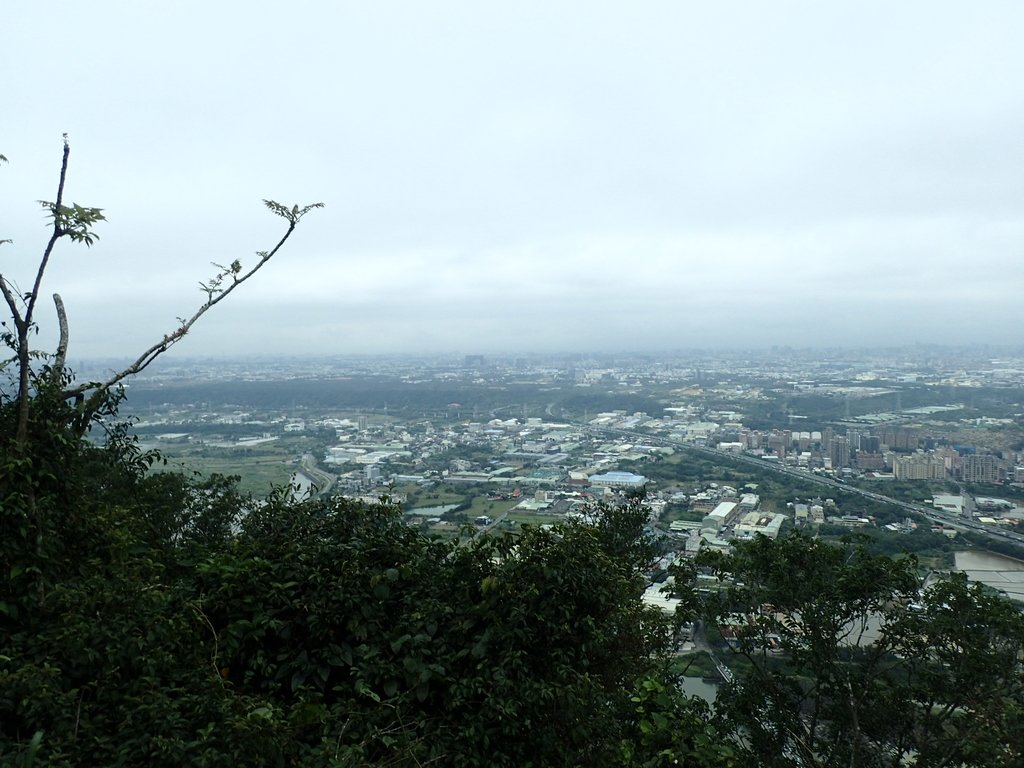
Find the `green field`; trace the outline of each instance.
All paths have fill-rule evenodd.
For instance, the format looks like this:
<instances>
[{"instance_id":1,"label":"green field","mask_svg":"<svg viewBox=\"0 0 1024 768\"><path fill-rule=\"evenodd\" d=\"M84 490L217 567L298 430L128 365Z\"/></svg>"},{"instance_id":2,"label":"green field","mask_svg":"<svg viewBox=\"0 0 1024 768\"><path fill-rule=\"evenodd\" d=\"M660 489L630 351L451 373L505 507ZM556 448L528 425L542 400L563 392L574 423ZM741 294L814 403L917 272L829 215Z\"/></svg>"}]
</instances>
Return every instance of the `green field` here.
<instances>
[{"instance_id":1,"label":"green field","mask_svg":"<svg viewBox=\"0 0 1024 768\"><path fill-rule=\"evenodd\" d=\"M215 474L239 476L239 490L259 497L266 496L273 486L288 484L295 469L292 462L276 458L254 459L250 457L243 459L219 458L185 457L169 459L166 466L155 467L153 471L182 471L188 473L198 473L204 476Z\"/></svg>"},{"instance_id":2,"label":"green field","mask_svg":"<svg viewBox=\"0 0 1024 768\"><path fill-rule=\"evenodd\" d=\"M552 524L560 522L564 522L565 518L560 515L555 515L543 513L517 512L510 512L506 519L515 521L520 524L537 525Z\"/></svg>"},{"instance_id":3,"label":"green field","mask_svg":"<svg viewBox=\"0 0 1024 768\"><path fill-rule=\"evenodd\" d=\"M287 484L296 468L296 460L300 454L294 445L290 445L283 441L274 442L238 448L225 448L188 444L168 444L159 446L160 452L167 461L166 465L161 464L154 466L154 471L181 471L209 476L213 474L234 475L240 478L239 486L242 491L260 497L267 495L273 486Z\"/></svg>"},{"instance_id":4,"label":"green field","mask_svg":"<svg viewBox=\"0 0 1024 768\"><path fill-rule=\"evenodd\" d=\"M706 651L697 651L691 654L681 655L674 660L672 664L672 668L674 672L681 673L689 677L702 677L706 675L717 675L717 668Z\"/></svg>"},{"instance_id":5,"label":"green field","mask_svg":"<svg viewBox=\"0 0 1024 768\"><path fill-rule=\"evenodd\" d=\"M484 496L476 496L466 514L471 520L480 515L486 515L492 518L497 518L508 510L515 506L518 502L514 500L491 500Z\"/></svg>"},{"instance_id":6,"label":"green field","mask_svg":"<svg viewBox=\"0 0 1024 768\"><path fill-rule=\"evenodd\" d=\"M464 499L464 495L453 492L443 488L435 488L427 490L418 489L409 493L408 500L409 498L408 506L415 508L439 506L462 503Z\"/></svg>"}]
</instances>

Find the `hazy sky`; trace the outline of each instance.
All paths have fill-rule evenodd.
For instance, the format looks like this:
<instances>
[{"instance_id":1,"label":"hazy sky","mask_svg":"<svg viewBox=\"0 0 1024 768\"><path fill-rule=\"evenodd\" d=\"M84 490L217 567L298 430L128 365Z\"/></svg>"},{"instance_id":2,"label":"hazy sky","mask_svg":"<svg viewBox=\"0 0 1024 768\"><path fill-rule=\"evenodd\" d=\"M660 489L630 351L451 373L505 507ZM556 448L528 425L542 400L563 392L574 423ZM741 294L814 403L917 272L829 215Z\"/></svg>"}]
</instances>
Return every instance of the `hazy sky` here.
<instances>
[{"instance_id":1,"label":"hazy sky","mask_svg":"<svg viewBox=\"0 0 1024 768\"><path fill-rule=\"evenodd\" d=\"M242 290L209 315L179 348L179 355L298 352L650 350L716 346L1024 342L1024 3L1013 2L594 2L138 2L12 3L2 16L0 133L0 236L16 242L0 249L0 271L26 286L47 234L35 200L54 198L63 131L72 139L67 199L105 209L108 218L93 249L66 244L57 251L44 290L62 292L70 314L72 356L128 355L160 337L202 300L197 286L214 268L272 245L282 228L260 200L327 203L304 221L289 246ZM48 306L40 317L46 340L55 324Z\"/></svg>"}]
</instances>

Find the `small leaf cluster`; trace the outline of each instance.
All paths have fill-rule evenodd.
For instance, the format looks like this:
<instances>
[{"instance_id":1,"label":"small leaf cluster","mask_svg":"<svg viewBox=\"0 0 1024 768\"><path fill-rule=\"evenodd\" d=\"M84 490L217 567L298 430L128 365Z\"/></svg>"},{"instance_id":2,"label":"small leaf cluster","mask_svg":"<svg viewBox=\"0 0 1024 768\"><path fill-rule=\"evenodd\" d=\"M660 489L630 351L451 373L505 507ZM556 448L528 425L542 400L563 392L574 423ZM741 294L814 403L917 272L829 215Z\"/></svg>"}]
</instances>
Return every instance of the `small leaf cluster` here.
<instances>
[{"instance_id":1,"label":"small leaf cluster","mask_svg":"<svg viewBox=\"0 0 1024 768\"><path fill-rule=\"evenodd\" d=\"M233 282L238 282L242 269L242 265L240 261L236 259L229 265L222 265L212 261L212 265L218 270L208 281L199 283L201 289L207 296L208 302L213 300L216 296L224 291L223 284L228 277L232 278ZM187 321L180 317L178 321L184 325Z\"/></svg>"},{"instance_id":2,"label":"small leaf cluster","mask_svg":"<svg viewBox=\"0 0 1024 768\"><path fill-rule=\"evenodd\" d=\"M82 243L90 247L99 237L93 231L94 224L106 220L102 209L74 204L69 206L46 201L39 201L39 203L53 221L56 235L60 237L66 236L74 242Z\"/></svg>"},{"instance_id":3,"label":"small leaf cluster","mask_svg":"<svg viewBox=\"0 0 1024 768\"><path fill-rule=\"evenodd\" d=\"M303 206L294 205L290 208L273 200L265 199L264 204L271 212L285 219L293 226L299 222L309 211L324 207L324 203L319 202Z\"/></svg>"}]
</instances>

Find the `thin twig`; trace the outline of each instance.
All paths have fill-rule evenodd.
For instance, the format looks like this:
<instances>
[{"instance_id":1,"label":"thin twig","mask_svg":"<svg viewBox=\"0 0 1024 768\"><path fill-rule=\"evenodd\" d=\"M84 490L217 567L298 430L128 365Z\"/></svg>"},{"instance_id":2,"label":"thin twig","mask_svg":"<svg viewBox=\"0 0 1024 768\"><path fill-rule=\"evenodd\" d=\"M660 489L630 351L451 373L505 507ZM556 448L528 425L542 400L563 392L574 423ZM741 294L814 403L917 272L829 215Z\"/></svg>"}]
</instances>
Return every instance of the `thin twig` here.
<instances>
[{"instance_id":1,"label":"thin twig","mask_svg":"<svg viewBox=\"0 0 1024 768\"><path fill-rule=\"evenodd\" d=\"M85 411L95 407L106 392L121 381L144 370L158 357L183 338L203 315L256 273L281 249L296 228L299 218L289 219L288 229L271 251L261 253L258 262L243 275L234 278L230 284L220 292L211 292L207 301L202 304L191 317L186 320L173 332L164 336L162 340L154 344L141 353L134 362L102 383L91 382L82 384L67 390L63 394L66 399L92 390Z\"/></svg>"},{"instance_id":2,"label":"thin twig","mask_svg":"<svg viewBox=\"0 0 1024 768\"><path fill-rule=\"evenodd\" d=\"M38 296L39 289L51 254L57 241L62 235L64 231L61 227L59 214L64 192L70 147L67 135L65 134L61 169L56 199L53 206L54 216L53 230L39 265L32 289L28 299L25 315L26 324L30 323Z\"/></svg>"},{"instance_id":3,"label":"thin twig","mask_svg":"<svg viewBox=\"0 0 1024 768\"><path fill-rule=\"evenodd\" d=\"M210 630L214 640L214 649L211 659L211 663L217 678L221 685L225 684L218 665L219 655L219 638L215 628L208 617L198 604L193 603L189 605L204 621L207 626Z\"/></svg>"},{"instance_id":4,"label":"thin twig","mask_svg":"<svg viewBox=\"0 0 1024 768\"><path fill-rule=\"evenodd\" d=\"M85 692L84 687L80 692L76 710L76 716L72 739L73 742L77 740L77 736L79 729L81 710Z\"/></svg>"}]
</instances>

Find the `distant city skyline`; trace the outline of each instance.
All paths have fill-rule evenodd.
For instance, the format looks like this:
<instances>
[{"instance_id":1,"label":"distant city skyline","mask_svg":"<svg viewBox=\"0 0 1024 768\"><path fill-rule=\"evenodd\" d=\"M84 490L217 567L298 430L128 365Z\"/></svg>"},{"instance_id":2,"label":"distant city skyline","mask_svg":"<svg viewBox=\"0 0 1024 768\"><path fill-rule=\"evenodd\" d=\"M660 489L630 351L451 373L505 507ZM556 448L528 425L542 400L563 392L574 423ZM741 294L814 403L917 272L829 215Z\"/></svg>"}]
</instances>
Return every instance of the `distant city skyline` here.
<instances>
[{"instance_id":1,"label":"distant city skyline","mask_svg":"<svg viewBox=\"0 0 1024 768\"><path fill-rule=\"evenodd\" d=\"M25 289L47 236L36 200L54 198L63 131L73 142L66 200L106 209L94 247L59 246L42 291L62 293L71 323L71 359L130 357L171 330L202 301L198 286L214 268L272 246L282 230L259 201L322 202L265 270L197 325L173 356L417 353L504 353L731 348L1018 344L1024 320L1020 267L1024 244L1024 49L1018 44L1024 9L1018 3L862 2L709 5L668 3L528 2L502 8L466 2L368 4L308 2L287 9L268 2L148 5L119 1L84 7L19 6L5 16L5 112L10 117L0 135L0 226L0 272ZM52 347L57 321L41 307L39 348Z\"/></svg>"},{"instance_id":2,"label":"distant city skyline","mask_svg":"<svg viewBox=\"0 0 1024 768\"><path fill-rule=\"evenodd\" d=\"M965 377L994 375L1004 384L1017 381L1024 373L1024 345L990 345L950 346L921 344L898 347L788 347L651 350L638 349L598 351L564 350L547 353L522 350L511 352L453 350L445 353L311 354L194 355L185 346L160 357L136 379L140 380L197 375L237 377L297 378L342 375L378 374L427 368L439 371L506 370L603 370L634 365L662 371L688 371L698 382L723 370L760 373L799 379L810 370L826 371L830 375L871 373L886 379L897 379L901 370L907 376L904 383L917 381L915 371L955 371ZM124 368L131 361L126 357L73 358L67 362L78 378L99 377Z\"/></svg>"}]
</instances>

